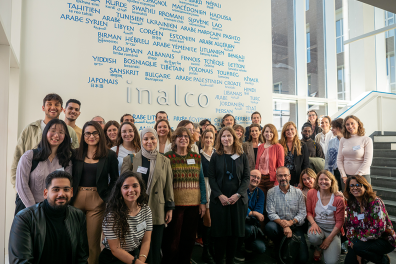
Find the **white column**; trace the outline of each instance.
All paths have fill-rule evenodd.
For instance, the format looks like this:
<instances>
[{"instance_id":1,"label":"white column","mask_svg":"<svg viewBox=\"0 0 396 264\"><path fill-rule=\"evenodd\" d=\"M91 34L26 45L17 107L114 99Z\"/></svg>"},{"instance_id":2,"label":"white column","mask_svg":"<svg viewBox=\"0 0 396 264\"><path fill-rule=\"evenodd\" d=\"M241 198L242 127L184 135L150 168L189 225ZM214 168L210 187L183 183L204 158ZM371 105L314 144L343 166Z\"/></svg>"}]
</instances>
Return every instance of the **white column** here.
<instances>
[{"instance_id":1,"label":"white column","mask_svg":"<svg viewBox=\"0 0 396 264\"><path fill-rule=\"evenodd\" d=\"M335 14L335 0L324 0L325 26L325 46L326 44L325 55L326 58L325 63L326 71L327 93L327 99L337 99L337 65L336 42Z\"/></svg>"},{"instance_id":2,"label":"white column","mask_svg":"<svg viewBox=\"0 0 396 264\"><path fill-rule=\"evenodd\" d=\"M295 63L296 85L296 89L298 97L306 97L307 95L307 51L306 46L307 48L306 39L306 16L305 18L306 0L295 0Z\"/></svg>"},{"instance_id":3,"label":"white column","mask_svg":"<svg viewBox=\"0 0 396 264\"><path fill-rule=\"evenodd\" d=\"M387 78L386 65L386 44L385 33L380 33L375 36L375 47L376 69L376 87L378 91L389 92L389 87ZM378 8L374 8L375 15L375 30L385 27L385 15L384 10Z\"/></svg>"},{"instance_id":4,"label":"white column","mask_svg":"<svg viewBox=\"0 0 396 264\"><path fill-rule=\"evenodd\" d=\"M8 136L8 117L9 95L10 62L10 47L7 45L0 45L0 124L3 124L0 127L0 174L2 177L0 177L0 212L2 216L0 219L0 237L4 239L0 240L0 249L4 249L4 250L0 250L0 259L4 260L5 246L5 239L6 234L5 223L6 218L5 214L6 202L6 195L7 177L3 177L7 175L7 158ZM0 24L0 30L2 30L1 23Z\"/></svg>"}]
</instances>

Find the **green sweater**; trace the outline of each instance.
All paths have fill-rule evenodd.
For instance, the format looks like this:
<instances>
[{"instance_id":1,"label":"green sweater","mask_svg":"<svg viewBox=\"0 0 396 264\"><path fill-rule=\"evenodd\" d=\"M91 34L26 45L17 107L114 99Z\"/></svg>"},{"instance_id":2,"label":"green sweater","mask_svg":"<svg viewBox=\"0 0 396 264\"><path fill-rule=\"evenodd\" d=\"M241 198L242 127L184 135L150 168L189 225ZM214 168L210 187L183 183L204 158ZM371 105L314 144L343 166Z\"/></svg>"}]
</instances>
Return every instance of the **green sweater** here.
<instances>
[{"instance_id":1,"label":"green sweater","mask_svg":"<svg viewBox=\"0 0 396 264\"><path fill-rule=\"evenodd\" d=\"M194 152L190 152L185 156L181 156L171 150L170 152L165 153L165 156L170 159L171 166L173 174L174 202L176 206L196 206L200 204L206 204L206 191L204 178L202 170L201 161L201 156ZM190 161L194 160L194 164L190 164L186 163L190 160Z\"/></svg>"}]
</instances>

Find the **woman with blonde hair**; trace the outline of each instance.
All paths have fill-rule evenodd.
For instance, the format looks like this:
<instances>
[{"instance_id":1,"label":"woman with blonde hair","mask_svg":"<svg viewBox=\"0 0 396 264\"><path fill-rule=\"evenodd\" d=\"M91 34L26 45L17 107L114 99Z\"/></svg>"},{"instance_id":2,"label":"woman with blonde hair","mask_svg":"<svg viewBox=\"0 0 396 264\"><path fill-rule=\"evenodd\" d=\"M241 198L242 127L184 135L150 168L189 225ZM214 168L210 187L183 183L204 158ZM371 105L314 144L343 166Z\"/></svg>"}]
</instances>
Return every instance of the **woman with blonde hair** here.
<instances>
[{"instance_id":1,"label":"woman with blonde hair","mask_svg":"<svg viewBox=\"0 0 396 264\"><path fill-rule=\"evenodd\" d=\"M299 182L299 186L301 186L301 190L306 200L308 191L314 188L314 186L317 176L314 170L307 168L308 169L304 169L301 173Z\"/></svg>"},{"instance_id":2,"label":"woman with blonde hair","mask_svg":"<svg viewBox=\"0 0 396 264\"><path fill-rule=\"evenodd\" d=\"M283 147L278 142L278 133L276 127L272 124L267 124L262 128L261 134L263 138L264 144L262 144L258 147L256 160L255 169L259 170L262 175L260 183L258 186L264 193L265 197L269 189L279 184L276 179L276 168L284 166L284 160L285 156Z\"/></svg>"},{"instance_id":3,"label":"woman with blonde hair","mask_svg":"<svg viewBox=\"0 0 396 264\"><path fill-rule=\"evenodd\" d=\"M334 264L338 263L341 250L341 239L339 234L344 223L344 218L345 206L343 198L335 195L338 190L338 184L336 179L333 174L325 170L321 170L317 175L318 175L315 181L314 188L309 191L307 195L307 219L310 225L308 232L308 239L313 246L315 246L314 261L320 261L322 252L323 252L324 263Z\"/></svg>"},{"instance_id":4,"label":"woman with blonde hair","mask_svg":"<svg viewBox=\"0 0 396 264\"><path fill-rule=\"evenodd\" d=\"M325 156L327 155L327 151L329 143L332 138L334 138L334 136L331 130L330 131L331 127L332 121L330 117L328 116L324 116L321 120L321 124L322 132L316 135L315 140L316 143L321 145L323 152Z\"/></svg>"},{"instance_id":5,"label":"woman with blonde hair","mask_svg":"<svg viewBox=\"0 0 396 264\"><path fill-rule=\"evenodd\" d=\"M210 161L208 173L209 181L211 189L210 205L211 211L211 236L216 242L214 247L215 256L214 256L216 264L221 264L226 253L226 264L233 263L237 245L238 239L245 236L245 220L247 212L248 204L247 190L250 182L250 174L248 160L246 155L243 151L241 144L236 135L234 130L230 127L223 127L218 134L215 147L216 151L212 156Z\"/></svg>"},{"instance_id":6,"label":"woman with blonde hair","mask_svg":"<svg viewBox=\"0 0 396 264\"><path fill-rule=\"evenodd\" d=\"M297 133L297 128L294 122L290 121L285 123L282 129L280 144L283 146L285 155L285 166L290 170L291 178L290 185L297 186L302 169L303 170L309 167L309 152L307 147L304 143L299 140Z\"/></svg>"},{"instance_id":7,"label":"woman with blonde hair","mask_svg":"<svg viewBox=\"0 0 396 264\"><path fill-rule=\"evenodd\" d=\"M337 159L337 165L344 183L345 183L348 176L355 175L363 176L371 185L370 168L373 157L373 143L371 138L365 135L365 130L360 119L353 115L345 117L343 124L343 138L340 139L339 148Z\"/></svg>"}]
</instances>

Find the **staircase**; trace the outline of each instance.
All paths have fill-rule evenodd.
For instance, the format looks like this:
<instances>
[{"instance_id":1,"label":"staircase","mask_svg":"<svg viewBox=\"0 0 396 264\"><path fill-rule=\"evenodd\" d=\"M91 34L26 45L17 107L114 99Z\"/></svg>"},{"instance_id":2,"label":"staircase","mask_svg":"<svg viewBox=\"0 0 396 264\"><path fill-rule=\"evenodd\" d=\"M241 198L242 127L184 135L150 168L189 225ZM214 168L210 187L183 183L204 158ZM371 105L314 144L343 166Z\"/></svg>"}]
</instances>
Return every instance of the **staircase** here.
<instances>
[{"instance_id":1,"label":"staircase","mask_svg":"<svg viewBox=\"0 0 396 264\"><path fill-rule=\"evenodd\" d=\"M390 218L395 226L396 220L396 133L391 133L389 132L384 135L378 135L372 136L374 144L374 151L373 160L371 168L371 183L374 190L377 194L384 202Z\"/></svg>"}]
</instances>

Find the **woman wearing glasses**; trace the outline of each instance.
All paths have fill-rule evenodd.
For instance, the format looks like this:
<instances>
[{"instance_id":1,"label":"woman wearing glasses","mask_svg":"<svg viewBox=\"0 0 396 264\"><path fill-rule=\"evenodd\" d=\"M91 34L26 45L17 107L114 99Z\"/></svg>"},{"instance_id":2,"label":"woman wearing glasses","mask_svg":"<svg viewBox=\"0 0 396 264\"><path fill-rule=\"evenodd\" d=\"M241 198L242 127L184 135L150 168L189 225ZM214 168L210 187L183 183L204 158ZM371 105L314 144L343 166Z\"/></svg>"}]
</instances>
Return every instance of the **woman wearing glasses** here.
<instances>
[{"instance_id":1,"label":"woman wearing glasses","mask_svg":"<svg viewBox=\"0 0 396 264\"><path fill-rule=\"evenodd\" d=\"M179 127L172 135L172 144L171 151L165 153L165 157L169 158L173 176L173 187L175 210L173 211L172 220L164 231L162 246L162 250L163 256L162 263L182 264L189 263L192 255L199 218L204 216L206 209L206 191L204 178L201 165L201 156L191 150L192 142L193 142L192 135L188 129L184 127Z\"/></svg>"},{"instance_id":2,"label":"woman wearing glasses","mask_svg":"<svg viewBox=\"0 0 396 264\"><path fill-rule=\"evenodd\" d=\"M87 231L89 250L89 263L98 263L98 259L100 252L100 248L101 228L103 220L106 203L111 190L119 176L118 171L118 163L116 153L106 147L106 141L103 130L97 122L89 121L84 126L82 130L84 140L81 139L80 146L77 150L76 156L73 160L73 192L72 205L86 213Z\"/></svg>"},{"instance_id":3,"label":"woman wearing glasses","mask_svg":"<svg viewBox=\"0 0 396 264\"><path fill-rule=\"evenodd\" d=\"M312 135L309 137L313 140L315 140L316 135L322 132L322 128L319 125L319 121L318 116L315 110L311 110L307 112L308 117L308 121L312 126Z\"/></svg>"},{"instance_id":4,"label":"woman wearing glasses","mask_svg":"<svg viewBox=\"0 0 396 264\"><path fill-rule=\"evenodd\" d=\"M211 219L211 237L215 240L214 255L216 264L221 264L226 253L226 264L234 263L234 258L237 247L237 243L238 239L245 236L245 219L247 212L248 204L247 190L249 185L250 179L249 163L246 154L244 154L241 144L232 128L226 126L219 131L215 146L215 152L212 156L210 161L208 173L209 181L211 189L210 205Z\"/></svg>"},{"instance_id":5,"label":"woman wearing glasses","mask_svg":"<svg viewBox=\"0 0 396 264\"><path fill-rule=\"evenodd\" d=\"M393 251L396 246L395 242L396 236L392 224L385 207L384 203L376 194L369 183L363 176L356 175L348 177L344 194L347 200L346 215L345 223L346 229L346 235L348 239L350 248L345 259L345 263L352 264L356 263L363 264L369 261L375 263L391 263L387 254Z\"/></svg>"}]
</instances>

